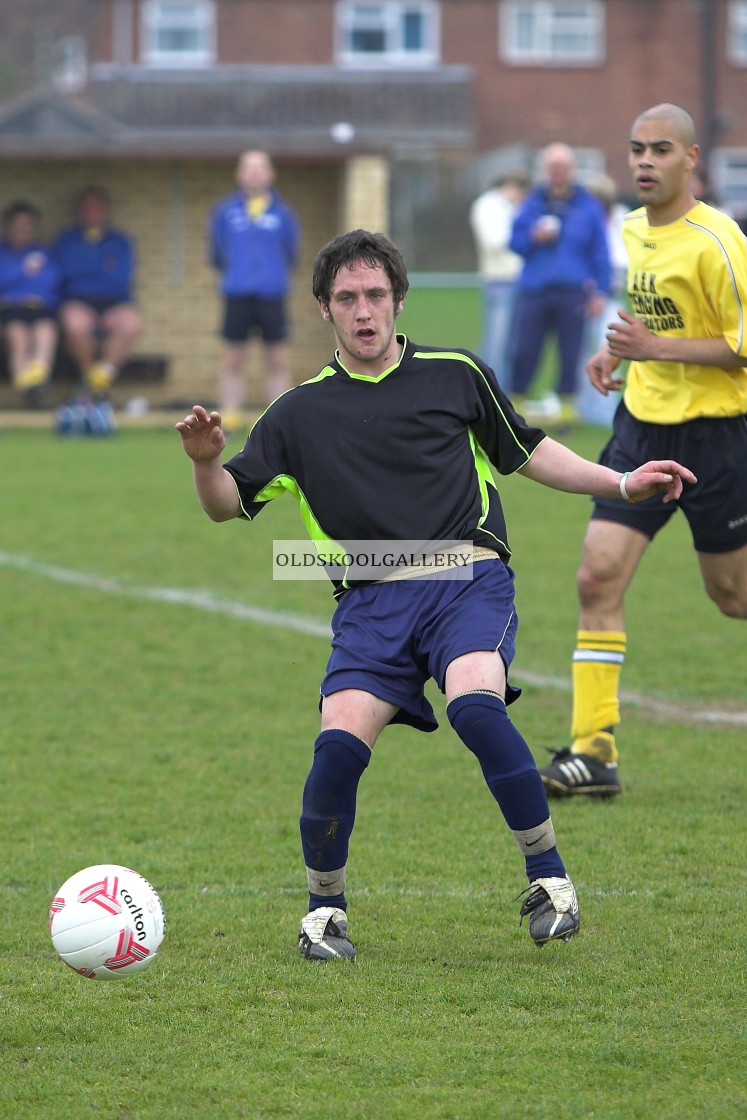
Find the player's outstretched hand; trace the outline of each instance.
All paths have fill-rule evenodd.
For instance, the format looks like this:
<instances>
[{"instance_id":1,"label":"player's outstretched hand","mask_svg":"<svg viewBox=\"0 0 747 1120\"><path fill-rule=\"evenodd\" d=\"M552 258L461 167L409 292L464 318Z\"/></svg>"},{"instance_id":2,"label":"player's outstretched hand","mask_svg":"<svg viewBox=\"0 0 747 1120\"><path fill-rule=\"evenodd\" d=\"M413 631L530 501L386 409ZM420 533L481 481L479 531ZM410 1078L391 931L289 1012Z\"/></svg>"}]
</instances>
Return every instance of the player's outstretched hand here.
<instances>
[{"instance_id":1,"label":"player's outstretched hand","mask_svg":"<svg viewBox=\"0 0 747 1120\"><path fill-rule=\"evenodd\" d=\"M687 468L672 460L649 461L628 474L625 480L625 489L629 501L636 502L641 501L658 493L662 494L664 503L676 500L681 496L684 482L692 484L697 482L696 476Z\"/></svg>"},{"instance_id":2,"label":"player's outstretched hand","mask_svg":"<svg viewBox=\"0 0 747 1120\"><path fill-rule=\"evenodd\" d=\"M195 405L192 412L174 426L181 436L184 450L191 459L198 462L217 458L225 448L226 440L221 424L221 414L216 411L208 412L202 405Z\"/></svg>"}]
</instances>

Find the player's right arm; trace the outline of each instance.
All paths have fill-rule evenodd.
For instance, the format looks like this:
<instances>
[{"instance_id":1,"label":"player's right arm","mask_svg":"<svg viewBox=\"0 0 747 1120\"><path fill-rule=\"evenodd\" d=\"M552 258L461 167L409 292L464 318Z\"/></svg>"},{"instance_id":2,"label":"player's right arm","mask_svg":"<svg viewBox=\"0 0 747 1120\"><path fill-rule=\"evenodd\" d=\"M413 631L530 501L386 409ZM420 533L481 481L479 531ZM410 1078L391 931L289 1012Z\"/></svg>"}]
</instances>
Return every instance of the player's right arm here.
<instances>
[{"instance_id":1,"label":"player's right arm","mask_svg":"<svg viewBox=\"0 0 747 1120\"><path fill-rule=\"evenodd\" d=\"M605 342L589 360L586 367L586 371L593 386L601 393L606 396L612 391L618 391L624 383L622 378L616 376L615 372L620 364L620 359L611 354L609 346Z\"/></svg>"},{"instance_id":2,"label":"player's right arm","mask_svg":"<svg viewBox=\"0 0 747 1120\"><path fill-rule=\"evenodd\" d=\"M184 450L193 463L194 484L198 499L203 509L212 520L218 522L229 520L241 516L241 508L235 481L222 466L221 457L226 441L221 425L221 414L216 411L208 413L203 406L195 405L193 411L175 426L181 437Z\"/></svg>"}]
</instances>

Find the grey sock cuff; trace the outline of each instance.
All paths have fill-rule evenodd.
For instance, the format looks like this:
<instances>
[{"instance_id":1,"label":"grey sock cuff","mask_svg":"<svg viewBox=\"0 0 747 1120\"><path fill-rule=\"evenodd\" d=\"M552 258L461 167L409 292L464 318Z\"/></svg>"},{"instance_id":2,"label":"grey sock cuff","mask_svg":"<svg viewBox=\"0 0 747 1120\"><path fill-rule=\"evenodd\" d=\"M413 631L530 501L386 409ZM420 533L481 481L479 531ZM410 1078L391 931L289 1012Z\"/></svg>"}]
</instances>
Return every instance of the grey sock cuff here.
<instances>
[{"instance_id":1,"label":"grey sock cuff","mask_svg":"<svg viewBox=\"0 0 747 1120\"><path fill-rule=\"evenodd\" d=\"M540 854L549 850L557 844L551 819L549 816L544 822L532 828L524 830L514 830L513 833L520 850L524 856Z\"/></svg>"},{"instance_id":2,"label":"grey sock cuff","mask_svg":"<svg viewBox=\"0 0 747 1120\"><path fill-rule=\"evenodd\" d=\"M323 897L333 897L344 893L346 877L346 865L338 869L330 871L319 871L306 867L308 885L310 892Z\"/></svg>"}]
</instances>

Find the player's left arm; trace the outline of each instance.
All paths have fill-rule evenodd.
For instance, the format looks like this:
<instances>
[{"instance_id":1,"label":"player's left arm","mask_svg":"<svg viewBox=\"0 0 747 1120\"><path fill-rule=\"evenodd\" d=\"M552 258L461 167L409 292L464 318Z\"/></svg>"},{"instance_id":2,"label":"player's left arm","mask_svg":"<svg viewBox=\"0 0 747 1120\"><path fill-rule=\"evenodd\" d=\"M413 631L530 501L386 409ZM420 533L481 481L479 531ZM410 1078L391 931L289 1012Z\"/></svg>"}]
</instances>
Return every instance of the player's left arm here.
<instances>
[{"instance_id":1,"label":"player's left arm","mask_svg":"<svg viewBox=\"0 0 747 1120\"><path fill-rule=\"evenodd\" d=\"M625 310L619 310L618 320L610 324L606 337L610 354L620 360L646 361L650 360L710 366L726 369L742 368L747 364L747 356L736 354L724 337L699 338L672 337L665 335L657 335L650 331L644 322Z\"/></svg>"},{"instance_id":2,"label":"player's left arm","mask_svg":"<svg viewBox=\"0 0 747 1120\"><path fill-rule=\"evenodd\" d=\"M660 493L665 503L678 499L682 493L683 482L696 483L696 477L689 469L672 460L648 462L623 476L620 472L585 459L550 437L546 437L536 448L528 462L518 472L532 480L562 492L584 494L599 497L626 497L628 501L636 502ZM623 490L620 484L624 477Z\"/></svg>"}]
</instances>

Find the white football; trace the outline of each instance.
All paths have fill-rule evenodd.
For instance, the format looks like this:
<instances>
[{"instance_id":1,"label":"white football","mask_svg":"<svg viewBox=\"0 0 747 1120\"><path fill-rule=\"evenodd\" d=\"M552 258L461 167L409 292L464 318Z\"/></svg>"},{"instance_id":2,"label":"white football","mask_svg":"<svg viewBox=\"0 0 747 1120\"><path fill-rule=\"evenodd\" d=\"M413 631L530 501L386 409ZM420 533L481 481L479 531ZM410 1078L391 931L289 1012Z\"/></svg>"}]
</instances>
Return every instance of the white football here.
<instances>
[{"instance_id":1,"label":"white football","mask_svg":"<svg viewBox=\"0 0 747 1120\"><path fill-rule=\"evenodd\" d=\"M53 946L63 962L86 978L115 979L141 971L155 959L164 938L165 919L161 900L152 885L135 871L120 865L102 864L83 869L66 880L56 893L50 908L50 930Z\"/></svg>"}]
</instances>

